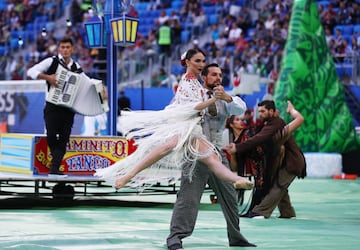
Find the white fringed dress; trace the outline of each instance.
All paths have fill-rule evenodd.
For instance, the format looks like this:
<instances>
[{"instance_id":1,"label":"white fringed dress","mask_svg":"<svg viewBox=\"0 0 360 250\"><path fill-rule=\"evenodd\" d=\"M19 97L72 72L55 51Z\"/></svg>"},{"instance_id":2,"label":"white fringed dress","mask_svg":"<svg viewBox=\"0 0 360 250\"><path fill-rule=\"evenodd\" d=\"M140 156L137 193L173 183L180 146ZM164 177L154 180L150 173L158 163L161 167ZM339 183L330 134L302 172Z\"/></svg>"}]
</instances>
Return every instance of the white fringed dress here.
<instances>
[{"instance_id":1,"label":"white fringed dress","mask_svg":"<svg viewBox=\"0 0 360 250\"><path fill-rule=\"evenodd\" d=\"M197 159L205 157L211 153L216 151L214 145L210 143L202 133L201 123L203 111L195 110L195 106L202 102L206 99L204 89L198 80L193 75L185 74L180 81L178 89L172 103L163 110L159 111L137 111L123 112L118 121L121 125L123 134L129 139L135 139L135 143L138 147L132 154L108 167L101 169L97 169L95 175L99 176L109 183L113 185L118 177L125 174L144 158L144 156L154 148L164 143L178 134L179 139L176 147L167 155L135 176L126 186L139 189L143 189L159 182L166 181L170 183L178 180L181 176L181 171L183 168L183 173L191 178ZM209 145L209 151L200 153L197 148L200 137Z\"/></svg>"}]
</instances>

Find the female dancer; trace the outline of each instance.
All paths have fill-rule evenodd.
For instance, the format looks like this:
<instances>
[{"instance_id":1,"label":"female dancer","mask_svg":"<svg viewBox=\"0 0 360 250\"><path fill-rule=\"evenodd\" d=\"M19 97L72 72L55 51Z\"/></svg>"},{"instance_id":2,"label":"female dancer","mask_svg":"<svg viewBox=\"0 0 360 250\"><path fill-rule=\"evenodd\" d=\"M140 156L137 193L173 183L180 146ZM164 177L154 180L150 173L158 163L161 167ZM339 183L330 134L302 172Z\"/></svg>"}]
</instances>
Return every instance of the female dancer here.
<instances>
[{"instance_id":1,"label":"female dancer","mask_svg":"<svg viewBox=\"0 0 360 250\"><path fill-rule=\"evenodd\" d=\"M115 188L119 189L130 181L130 186L140 188L164 180L177 180L180 176L180 171L168 171L184 168L184 172L190 179L197 160L207 165L219 178L233 183L237 189L251 189L254 185L250 181L231 172L227 167L222 164L215 148L202 133L201 122L204 109L217 100L214 96L206 100L205 91L197 79L205 64L205 54L199 49L190 49L183 55L182 64L187 67L186 71L181 80L175 96L171 104L161 111L135 112L123 112L121 123L125 134L129 138L134 138L138 148L131 155L107 168L97 170L95 175L100 176L114 184Z\"/></svg>"},{"instance_id":2,"label":"female dancer","mask_svg":"<svg viewBox=\"0 0 360 250\"><path fill-rule=\"evenodd\" d=\"M258 172L262 165L261 160L263 164L264 158L263 160L264 155L263 150L261 146L257 146L255 149L240 157L236 157L239 155L231 154L230 165L233 171L236 171L239 175L246 176L258 176L257 172ZM250 125L246 124L243 119L240 115L231 115L228 120L226 126L229 129L230 141L234 143L240 143L247 140L251 136L255 135L255 128Z\"/></svg>"},{"instance_id":3,"label":"female dancer","mask_svg":"<svg viewBox=\"0 0 360 250\"><path fill-rule=\"evenodd\" d=\"M265 154L262 146L257 146L245 154L231 154L230 159L230 165L233 171L235 171L241 176L254 176L254 190L250 206L249 211L256 205L260 203L261 199L264 195L263 194L265 174ZM250 125L245 122L241 116L237 115L231 115L228 120L226 126L229 130L230 142L236 143L240 143L245 141L249 138L255 135L255 127ZM244 196L244 190L238 190L238 201L242 204Z\"/></svg>"}]
</instances>

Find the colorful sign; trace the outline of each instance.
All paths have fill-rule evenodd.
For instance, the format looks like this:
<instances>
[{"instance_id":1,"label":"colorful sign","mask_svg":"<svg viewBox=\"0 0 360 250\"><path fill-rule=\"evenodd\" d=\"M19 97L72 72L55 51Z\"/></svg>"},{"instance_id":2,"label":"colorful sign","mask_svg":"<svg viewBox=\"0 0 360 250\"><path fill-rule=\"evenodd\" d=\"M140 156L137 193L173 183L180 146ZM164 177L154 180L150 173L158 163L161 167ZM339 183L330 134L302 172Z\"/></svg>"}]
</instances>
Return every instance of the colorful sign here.
<instances>
[{"instance_id":1,"label":"colorful sign","mask_svg":"<svg viewBox=\"0 0 360 250\"><path fill-rule=\"evenodd\" d=\"M135 146L133 145L133 141L130 141L125 138L115 137L71 137L67 147L67 151L61 165L60 170L67 174L74 175L91 175L99 168L105 168L118 161L135 151ZM51 156L49 148L48 148L45 136L35 138L34 174L47 174L49 171L51 160Z\"/></svg>"}]
</instances>

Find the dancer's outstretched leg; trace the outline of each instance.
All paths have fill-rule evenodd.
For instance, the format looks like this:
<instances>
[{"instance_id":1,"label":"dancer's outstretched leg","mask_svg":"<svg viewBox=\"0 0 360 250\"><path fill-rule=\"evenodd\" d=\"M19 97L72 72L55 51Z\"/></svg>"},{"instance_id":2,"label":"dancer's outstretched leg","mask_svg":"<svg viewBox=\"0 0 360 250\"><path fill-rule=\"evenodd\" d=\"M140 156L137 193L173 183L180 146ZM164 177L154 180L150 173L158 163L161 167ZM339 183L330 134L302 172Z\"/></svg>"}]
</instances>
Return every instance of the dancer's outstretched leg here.
<instances>
[{"instance_id":1,"label":"dancer's outstretched leg","mask_svg":"<svg viewBox=\"0 0 360 250\"><path fill-rule=\"evenodd\" d=\"M122 188L125 184L129 182L136 174L158 161L169 153L177 144L178 140L178 136L174 136L174 137L168 140L163 144L157 147L156 147L143 158L133 169L124 175L120 176L115 182L115 188L118 189Z\"/></svg>"},{"instance_id":2,"label":"dancer's outstretched leg","mask_svg":"<svg viewBox=\"0 0 360 250\"><path fill-rule=\"evenodd\" d=\"M253 183L246 178L239 176L231 171L231 170L224 165L222 163L218 156L217 156L215 152L205 158L199 160L203 162L203 163L207 165L209 168L216 176L225 181L228 181L232 183L236 189L252 189L254 185ZM205 142L201 140L199 144L199 150L202 152L206 152L209 150L209 146Z\"/></svg>"}]
</instances>

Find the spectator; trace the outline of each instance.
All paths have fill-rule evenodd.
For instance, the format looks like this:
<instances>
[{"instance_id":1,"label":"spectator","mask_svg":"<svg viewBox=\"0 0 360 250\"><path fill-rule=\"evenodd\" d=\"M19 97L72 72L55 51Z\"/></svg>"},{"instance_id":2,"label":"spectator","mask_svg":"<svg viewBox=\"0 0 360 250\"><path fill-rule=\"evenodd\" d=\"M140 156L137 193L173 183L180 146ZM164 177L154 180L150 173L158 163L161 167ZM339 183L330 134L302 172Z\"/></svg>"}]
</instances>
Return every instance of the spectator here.
<instances>
[{"instance_id":1,"label":"spectator","mask_svg":"<svg viewBox=\"0 0 360 250\"><path fill-rule=\"evenodd\" d=\"M11 38L10 34L11 34L9 29L7 25L6 27L5 24L0 30L0 45L5 46L10 44L10 40Z\"/></svg>"},{"instance_id":2,"label":"spectator","mask_svg":"<svg viewBox=\"0 0 360 250\"><path fill-rule=\"evenodd\" d=\"M272 30L274 26L275 22L275 19L274 19L272 14L269 14L267 19L264 23L265 28L269 30Z\"/></svg>"},{"instance_id":3,"label":"spectator","mask_svg":"<svg viewBox=\"0 0 360 250\"><path fill-rule=\"evenodd\" d=\"M168 74L167 72L167 77L163 80L161 81L160 85L161 87L165 87L172 88L175 93L177 88L178 82L178 81L175 75L170 72Z\"/></svg>"},{"instance_id":4,"label":"spectator","mask_svg":"<svg viewBox=\"0 0 360 250\"><path fill-rule=\"evenodd\" d=\"M199 9L200 10L196 10L196 12L192 14L192 30L193 36L198 36L204 33L205 27L207 23L207 18L203 10Z\"/></svg>"},{"instance_id":5,"label":"spectator","mask_svg":"<svg viewBox=\"0 0 360 250\"><path fill-rule=\"evenodd\" d=\"M333 10L332 5L333 4L328 4L328 6L323 19L323 26L325 26L326 25L332 31L336 24L336 12Z\"/></svg>"},{"instance_id":6,"label":"spectator","mask_svg":"<svg viewBox=\"0 0 360 250\"><path fill-rule=\"evenodd\" d=\"M357 25L355 24L360 24L360 3L359 3L355 1L352 2L352 6L353 7L349 8L349 14L351 17L352 24Z\"/></svg>"},{"instance_id":7,"label":"spectator","mask_svg":"<svg viewBox=\"0 0 360 250\"><path fill-rule=\"evenodd\" d=\"M131 4L128 12L127 15L131 17L138 18L138 11L134 8L133 4L132 6Z\"/></svg>"},{"instance_id":8,"label":"spectator","mask_svg":"<svg viewBox=\"0 0 360 250\"><path fill-rule=\"evenodd\" d=\"M225 33L221 33L218 39L216 40L215 41L216 47L220 49L221 50L225 48L227 44L227 38L225 37Z\"/></svg>"},{"instance_id":9,"label":"spectator","mask_svg":"<svg viewBox=\"0 0 360 250\"><path fill-rule=\"evenodd\" d=\"M7 63L6 58L6 57L1 55L0 58L0 80L6 80L6 76L5 72Z\"/></svg>"},{"instance_id":10,"label":"spectator","mask_svg":"<svg viewBox=\"0 0 360 250\"><path fill-rule=\"evenodd\" d=\"M24 61L23 56L19 55L17 60L15 68L11 73L11 79L14 80L21 80L25 79L24 76L25 78L24 72L25 74L25 65Z\"/></svg>"},{"instance_id":11,"label":"spectator","mask_svg":"<svg viewBox=\"0 0 360 250\"><path fill-rule=\"evenodd\" d=\"M17 64L15 59L14 56L10 55L7 60L6 66L5 69L6 80L11 80L12 78L12 72L14 72L16 68L16 66Z\"/></svg>"},{"instance_id":12,"label":"spectator","mask_svg":"<svg viewBox=\"0 0 360 250\"><path fill-rule=\"evenodd\" d=\"M240 15L242 18L242 24L241 26L244 33L246 33L248 29L252 27L252 18L248 8L244 5L241 9L240 11Z\"/></svg>"},{"instance_id":13,"label":"spectator","mask_svg":"<svg viewBox=\"0 0 360 250\"><path fill-rule=\"evenodd\" d=\"M220 31L218 25L219 24L215 24L211 26L211 37L212 41L216 41L218 39L220 35Z\"/></svg>"},{"instance_id":14,"label":"spectator","mask_svg":"<svg viewBox=\"0 0 360 250\"><path fill-rule=\"evenodd\" d=\"M351 39L351 44L353 52L357 54L355 55L358 55L359 49L359 45L357 39L355 35L353 35Z\"/></svg>"},{"instance_id":15,"label":"spectator","mask_svg":"<svg viewBox=\"0 0 360 250\"><path fill-rule=\"evenodd\" d=\"M160 12L160 16L156 19L156 26L160 27L161 26L165 24L165 21L166 23L169 19L169 16L167 14L165 10L161 10Z\"/></svg>"},{"instance_id":16,"label":"spectator","mask_svg":"<svg viewBox=\"0 0 360 250\"><path fill-rule=\"evenodd\" d=\"M39 34L38 35L36 39L36 49L40 54L41 58L43 58L46 54L47 47L46 49L47 41L46 35L45 33L41 33Z\"/></svg>"},{"instance_id":17,"label":"spectator","mask_svg":"<svg viewBox=\"0 0 360 250\"><path fill-rule=\"evenodd\" d=\"M158 38L157 42L159 47L159 50L161 58L161 65L164 66L166 61L167 61L172 58L171 57L172 51L171 52L172 38L172 32L171 28L169 24L169 20L166 20L161 26L158 31Z\"/></svg>"},{"instance_id":18,"label":"spectator","mask_svg":"<svg viewBox=\"0 0 360 250\"><path fill-rule=\"evenodd\" d=\"M161 82L167 78L167 76L166 72L164 68L160 68L159 73L155 73L152 75L151 84L152 87L159 87L161 83Z\"/></svg>"},{"instance_id":19,"label":"spectator","mask_svg":"<svg viewBox=\"0 0 360 250\"><path fill-rule=\"evenodd\" d=\"M344 1L340 1L339 4L339 9L337 13L337 23L340 24L347 25L345 24L350 24L352 22L350 13L348 8L347 7L345 2Z\"/></svg>"},{"instance_id":20,"label":"spectator","mask_svg":"<svg viewBox=\"0 0 360 250\"><path fill-rule=\"evenodd\" d=\"M238 52L242 53L247 46L248 44L247 38L246 40L245 35L244 33L241 33L239 38L237 40L236 38L235 45L235 51Z\"/></svg>"},{"instance_id":21,"label":"spectator","mask_svg":"<svg viewBox=\"0 0 360 250\"><path fill-rule=\"evenodd\" d=\"M70 9L70 20L72 23L72 25L76 26L77 24L82 22L83 10L82 12L81 7L79 3L79 0L72 0L71 6Z\"/></svg>"},{"instance_id":22,"label":"spectator","mask_svg":"<svg viewBox=\"0 0 360 250\"><path fill-rule=\"evenodd\" d=\"M176 19L172 19L172 23L171 27L173 36L173 45L176 45L174 46L181 44L181 33L183 30L183 28L179 20L179 19L174 18Z\"/></svg>"},{"instance_id":23,"label":"spectator","mask_svg":"<svg viewBox=\"0 0 360 250\"><path fill-rule=\"evenodd\" d=\"M237 23L233 22L235 23L232 23L231 27L228 34L227 45L234 45L237 39L239 39L242 33L243 32L241 28L238 27Z\"/></svg>"},{"instance_id":24,"label":"spectator","mask_svg":"<svg viewBox=\"0 0 360 250\"><path fill-rule=\"evenodd\" d=\"M131 110L131 103L130 99L126 96L124 90L121 90L120 93L120 95L118 99L118 115L120 115L122 109L123 110Z\"/></svg>"}]
</instances>

